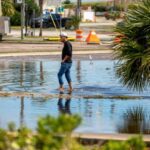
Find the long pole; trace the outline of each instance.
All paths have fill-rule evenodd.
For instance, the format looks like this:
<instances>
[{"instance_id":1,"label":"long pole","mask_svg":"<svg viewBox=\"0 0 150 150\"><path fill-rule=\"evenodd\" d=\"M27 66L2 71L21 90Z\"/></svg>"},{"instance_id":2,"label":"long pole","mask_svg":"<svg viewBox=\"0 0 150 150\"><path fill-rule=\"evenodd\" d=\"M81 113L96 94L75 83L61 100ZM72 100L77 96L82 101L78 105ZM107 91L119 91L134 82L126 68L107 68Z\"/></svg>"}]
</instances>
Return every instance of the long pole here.
<instances>
[{"instance_id":1,"label":"long pole","mask_svg":"<svg viewBox=\"0 0 150 150\"><path fill-rule=\"evenodd\" d=\"M40 29L39 36L42 37L42 28L43 24L42 20L43 12L43 1L45 0L39 0L40 10Z\"/></svg>"},{"instance_id":2,"label":"long pole","mask_svg":"<svg viewBox=\"0 0 150 150\"><path fill-rule=\"evenodd\" d=\"M21 7L21 40L25 39L24 38L24 33L25 19L25 0L22 0Z\"/></svg>"},{"instance_id":3,"label":"long pole","mask_svg":"<svg viewBox=\"0 0 150 150\"><path fill-rule=\"evenodd\" d=\"M77 17L81 18L81 0L77 0L77 8L76 13Z\"/></svg>"},{"instance_id":4,"label":"long pole","mask_svg":"<svg viewBox=\"0 0 150 150\"><path fill-rule=\"evenodd\" d=\"M1 0L0 1L0 16L2 16L2 11L1 2L2 4Z\"/></svg>"},{"instance_id":5,"label":"long pole","mask_svg":"<svg viewBox=\"0 0 150 150\"><path fill-rule=\"evenodd\" d=\"M35 36L35 19L33 19L33 36ZM35 9L33 9L33 18L35 18Z\"/></svg>"},{"instance_id":6,"label":"long pole","mask_svg":"<svg viewBox=\"0 0 150 150\"><path fill-rule=\"evenodd\" d=\"M60 1L60 35L62 31L62 19L61 6L61 0Z\"/></svg>"},{"instance_id":7,"label":"long pole","mask_svg":"<svg viewBox=\"0 0 150 150\"><path fill-rule=\"evenodd\" d=\"M28 34L28 6L29 5L25 4L25 36L29 35Z\"/></svg>"}]
</instances>

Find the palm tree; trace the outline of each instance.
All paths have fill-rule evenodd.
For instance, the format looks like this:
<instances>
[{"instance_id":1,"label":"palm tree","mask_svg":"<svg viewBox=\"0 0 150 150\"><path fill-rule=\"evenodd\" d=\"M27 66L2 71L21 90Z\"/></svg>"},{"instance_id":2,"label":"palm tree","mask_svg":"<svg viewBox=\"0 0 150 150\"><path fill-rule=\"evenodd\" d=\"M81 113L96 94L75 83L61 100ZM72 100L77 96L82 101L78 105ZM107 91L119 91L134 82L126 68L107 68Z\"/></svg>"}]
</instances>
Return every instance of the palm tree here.
<instances>
[{"instance_id":1,"label":"palm tree","mask_svg":"<svg viewBox=\"0 0 150 150\"><path fill-rule=\"evenodd\" d=\"M12 16L15 12L15 10L13 4L13 0L1 0L0 3L1 1L2 8L2 12L3 16Z\"/></svg>"},{"instance_id":2,"label":"palm tree","mask_svg":"<svg viewBox=\"0 0 150 150\"><path fill-rule=\"evenodd\" d=\"M63 4L64 8L69 9L68 15L70 18L71 12L71 10L75 7L73 3L69 0L67 0L63 2Z\"/></svg>"},{"instance_id":3,"label":"palm tree","mask_svg":"<svg viewBox=\"0 0 150 150\"><path fill-rule=\"evenodd\" d=\"M117 27L117 31L125 37L121 39L123 40L119 43L116 49L116 58L118 59L118 63L116 65L116 73L122 83L126 86L134 90L142 91L143 90L150 85L150 40L149 42L150 36L150 1L148 0L143 0L138 3L134 4L130 9L129 7L127 14L126 13L124 24L121 26Z\"/></svg>"}]
</instances>

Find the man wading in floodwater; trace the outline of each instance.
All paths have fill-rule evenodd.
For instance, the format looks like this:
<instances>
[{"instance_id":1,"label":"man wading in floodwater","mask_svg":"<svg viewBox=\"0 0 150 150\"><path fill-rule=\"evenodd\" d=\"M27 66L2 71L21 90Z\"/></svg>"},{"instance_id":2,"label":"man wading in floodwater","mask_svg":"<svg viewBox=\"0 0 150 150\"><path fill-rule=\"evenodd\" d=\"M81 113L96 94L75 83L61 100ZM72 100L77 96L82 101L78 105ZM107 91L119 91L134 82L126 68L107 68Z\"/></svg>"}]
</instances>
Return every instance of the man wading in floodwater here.
<instances>
[{"instance_id":1,"label":"man wading in floodwater","mask_svg":"<svg viewBox=\"0 0 150 150\"><path fill-rule=\"evenodd\" d=\"M70 74L70 70L72 65L72 46L70 42L69 42L67 38L68 38L67 33L61 33L60 36L61 43L62 41L64 44L64 46L62 50L62 58L60 70L59 69L58 75L59 85L60 85L59 89L62 93L64 90L63 81L62 76L65 74L66 79L68 83L69 87L68 91L71 92L72 92L73 89L72 86Z\"/></svg>"}]
</instances>

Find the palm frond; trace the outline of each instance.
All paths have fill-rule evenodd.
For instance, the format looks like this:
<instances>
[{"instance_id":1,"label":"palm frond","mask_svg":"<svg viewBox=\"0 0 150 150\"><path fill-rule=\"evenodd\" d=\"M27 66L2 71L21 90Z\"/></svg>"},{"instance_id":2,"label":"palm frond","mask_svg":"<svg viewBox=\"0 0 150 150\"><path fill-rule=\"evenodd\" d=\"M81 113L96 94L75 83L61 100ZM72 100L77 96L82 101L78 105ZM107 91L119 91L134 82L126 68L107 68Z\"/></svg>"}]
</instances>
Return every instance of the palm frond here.
<instances>
[{"instance_id":1,"label":"palm frond","mask_svg":"<svg viewBox=\"0 0 150 150\"><path fill-rule=\"evenodd\" d=\"M150 86L150 34L150 1L148 0L142 0L144 1L137 3L139 4L135 4L133 8L129 9L126 15L125 20L124 26L120 26L115 29L119 32L119 33L124 35L124 37L121 42L117 47L115 51L116 57L118 59L118 63L116 65L116 74L122 83L129 88L136 90L141 91L148 86Z\"/></svg>"}]
</instances>

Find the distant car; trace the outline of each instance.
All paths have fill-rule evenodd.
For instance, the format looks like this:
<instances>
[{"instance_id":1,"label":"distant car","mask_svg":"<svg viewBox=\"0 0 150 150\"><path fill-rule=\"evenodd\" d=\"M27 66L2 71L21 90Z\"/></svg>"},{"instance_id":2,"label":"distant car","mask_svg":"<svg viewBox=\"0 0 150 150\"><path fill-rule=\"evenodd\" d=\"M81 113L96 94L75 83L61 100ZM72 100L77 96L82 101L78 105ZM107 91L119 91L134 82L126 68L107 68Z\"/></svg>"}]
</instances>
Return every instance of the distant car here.
<instances>
[{"instance_id":1,"label":"distant car","mask_svg":"<svg viewBox=\"0 0 150 150\"><path fill-rule=\"evenodd\" d=\"M45 14L42 16L42 20L43 28L55 27L59 28L61 23L61 27L65 27L67 23L68 20L69 22L70 18L63 18L59 15L61 14ZM33 18L31 21L31 28L35 28L33 27L37 28L40 27L40 21L41 17L36 17L38 18Z\"/></svg>"}]
</instances>

